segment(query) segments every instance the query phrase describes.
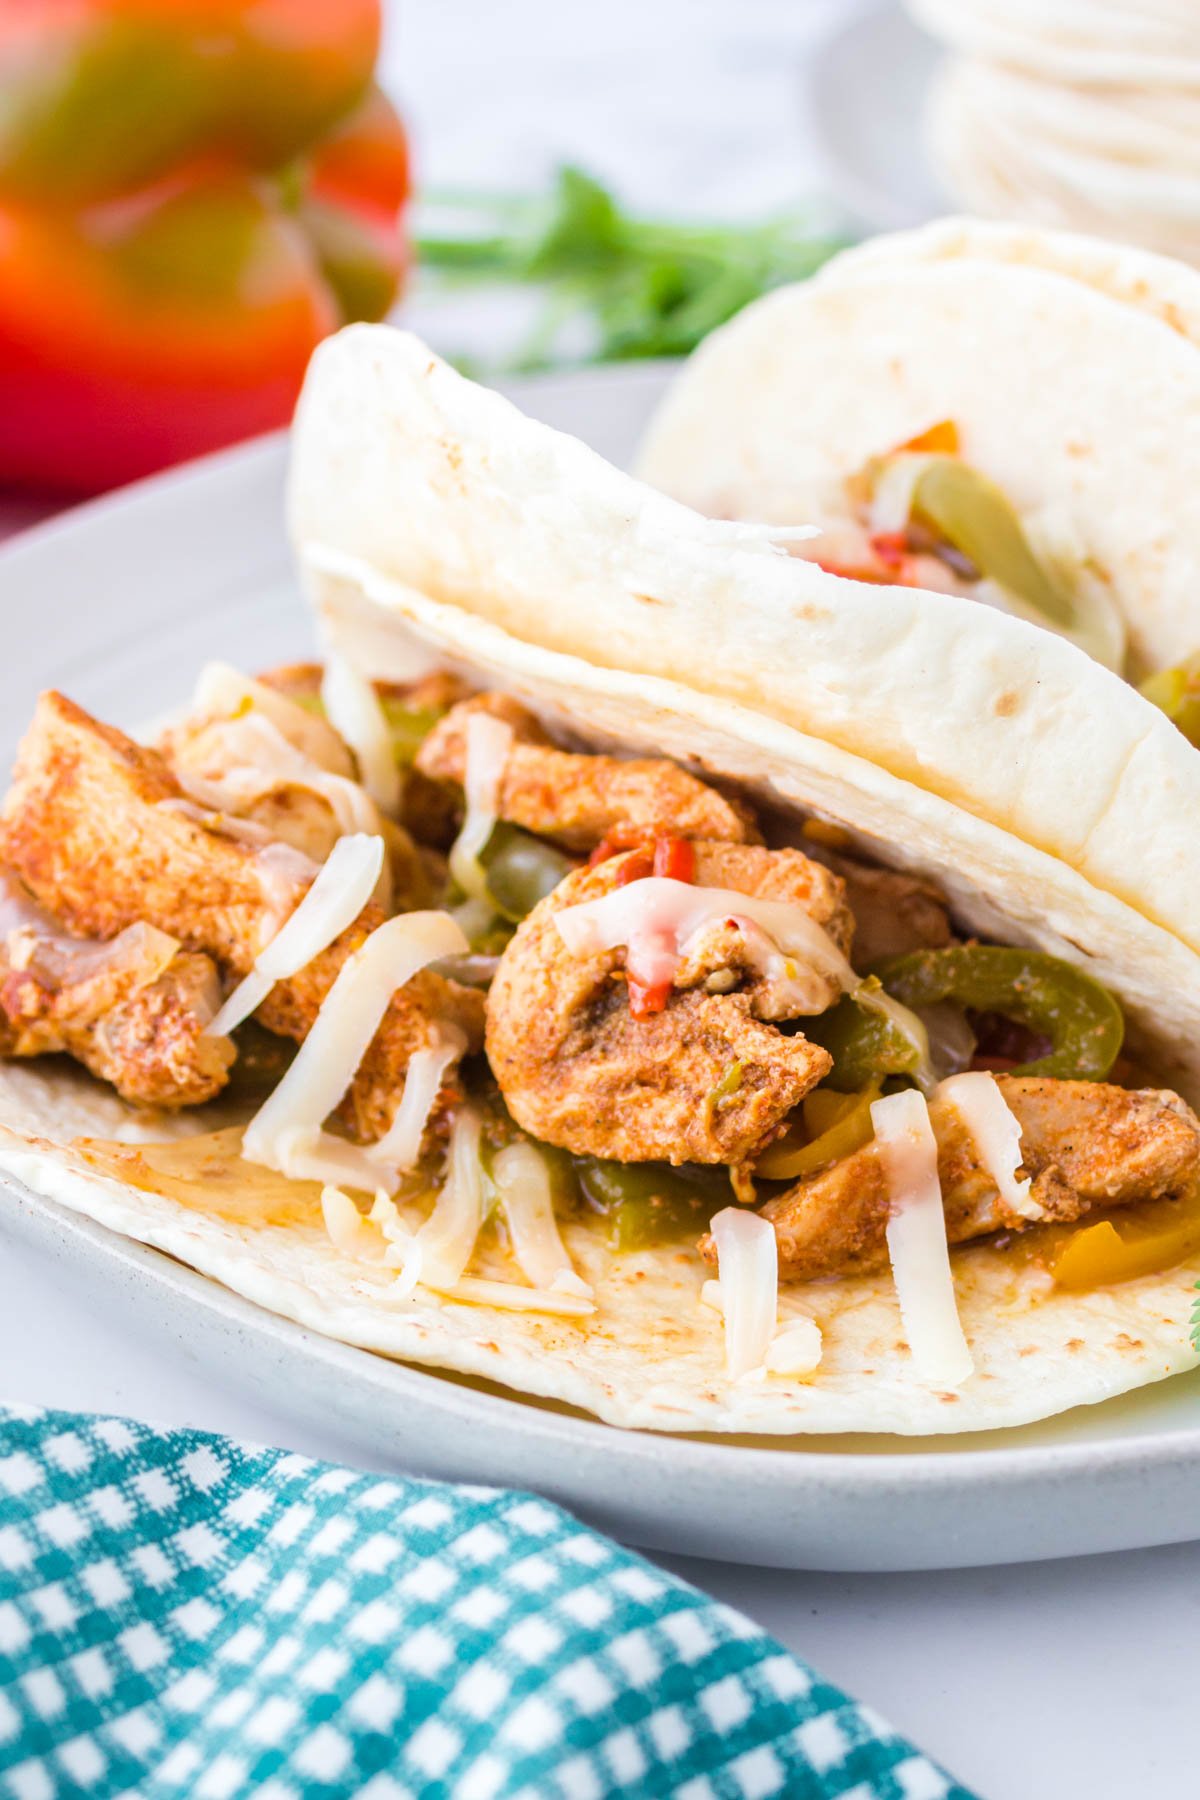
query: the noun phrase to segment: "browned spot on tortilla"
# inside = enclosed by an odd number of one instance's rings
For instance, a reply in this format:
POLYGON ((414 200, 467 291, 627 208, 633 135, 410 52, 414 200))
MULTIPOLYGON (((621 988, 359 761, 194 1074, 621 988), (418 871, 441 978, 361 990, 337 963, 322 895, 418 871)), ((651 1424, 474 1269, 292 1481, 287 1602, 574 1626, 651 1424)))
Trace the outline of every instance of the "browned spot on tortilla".
POLYGON ((1075 1352, 1084 1348, 1084 1340, 1076 1337, 1066 1341, 1065 1348, 1070 1351, 1075 1352))
POLYGON ((943 1403, 955 1403, 960 1399, 957 1393, 949 1391, 944 1391, 937 1394, 937 1399, 943 1403))
POLYGON ((1139 1338, 1135 1338, 1124 1332, 1119 1332, 1112 1341, 1112 1347, 1123 1350, 1136 1350, 1144 1347, 1144 1341, 1139 1338))
POLYGON ((793 608, 793 616, 802 621, 810 623, 820 623, 829 619, 831 615, 828 609, 809 602, 793 608))
POLYGON ((1032 1345, 1021 1348, 1018 1352, 1019 1357, 1025 1357, 1037 1354, 1037 1346, 1032 1345))
POLYGON ((996 715, 1002 717, 1011 717, 1018 711, 1020 703, 1019 693, 1013 689, 1006 689, 997 695, 993 703, 993 709, 996 715))
POLYGON ((444 452, 449 466, 456 472, 460 471, 463 461, 463 450, 461 444, 454 440, 446 440, 443 445, 444 452))
POLYGON ((636 601, 649 606, 660 607, 670 605, 667 601, 662 598, 639 592, 632 592, 631 597, 636 601))

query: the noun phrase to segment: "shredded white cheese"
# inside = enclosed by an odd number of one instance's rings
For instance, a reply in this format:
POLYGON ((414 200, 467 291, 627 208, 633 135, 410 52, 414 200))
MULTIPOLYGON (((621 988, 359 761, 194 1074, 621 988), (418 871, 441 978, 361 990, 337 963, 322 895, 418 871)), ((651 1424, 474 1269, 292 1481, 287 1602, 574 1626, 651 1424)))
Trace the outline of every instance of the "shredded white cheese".
POLYGON ((792 1320, 780 1328, 765 1352, 763 1365, 767 1372, 782 1376, 802 1377, 813 1373, 821 1362, 823 1347, 821 1330, 813 1319, 805 1317, 792 1320))
POLYGON ((727 1207, 713 1217, 710 1230, 717 1250, 721 1308, 724 1320, 727 1373, 733 1381, 762 1366, 777 1325, 778 1255, 775 1233, 770 1222, 741 1207, 727 1207))
POLYGON ((208 1028, 210 1036, 228 1035, 261 1005, 277 981, 298 973, 355 921, 374 892, 385 855, 381 838, 356 834, 341 838, 294 911, 256 959, 252 970, 230 994, 208 1028))
POLYGON ((575 1272, 560 1235, 553 1208, 550 1178, 544 1159, 530 1143, 518 1141, 504 1148, 493 1158, 492 1172, 510 1232, 514 1257, 526 1278, 536 1288, 556 1288, 557 1292, 574 1291, 582 1298, 591 1299, 591 1290, 575 1272))
POLYGON ((347 1090, 395 993, 420 969, 447 955, 461 954, 467 947, 465 937, 446 913, 428 911, 402 915, 379 926, 343 966, 293 1064, 243 1134, 243 1156, 293 1178, 347 1184, 371 1192, 382 1186, 394 1192, 400 1171, 387 1169, 368 1152, 323 1131, 323 1123, 347 1090))
POLYGON ((485 712, 475 712, 469 716, 466 729, 466 758, 464 775, 465 813, 461 829, 449 855, 450 872, 464 893, 475 899, 486 899, 486 873, 480 860, 496 821, 505 765, 514 737, 512 727, 505 721, 485 712))
POLYGON ((938 1087, 936 1097, 953 1106, 973 1140, 985 1169, 992 1178, 1002 1199, 1013 1211, 1030 1220, 1044 1220, 1045 1210, 1032 1198, 1030 1178, 1018 1179, 1016 1172, 1022 1161, 1020 1144, 1022 1126, 1006 1102, 993 1074, 987 1071, 968 1071, 946 1078, 938 1087))
POLYGON ((925 1382, 955 1388, 970 1376, 974 1365, 959 1320, 949 1256, 944 1209, 938 1173, 937 1148, 924 1096, 911 1089, 877 1099, 871 1106, 876 1145, 888 1190, 890 1210, 885 1233, 901 1314, 917 1372, 925 1382))
POLYGON ((321 693, 328 719, 355 755, 364 788, 378 807, 392 817, 398 816, 402 798, 402 777, 396 761, 386 715, 373 685, 346 659, 330 649, 327 653, 321 693))

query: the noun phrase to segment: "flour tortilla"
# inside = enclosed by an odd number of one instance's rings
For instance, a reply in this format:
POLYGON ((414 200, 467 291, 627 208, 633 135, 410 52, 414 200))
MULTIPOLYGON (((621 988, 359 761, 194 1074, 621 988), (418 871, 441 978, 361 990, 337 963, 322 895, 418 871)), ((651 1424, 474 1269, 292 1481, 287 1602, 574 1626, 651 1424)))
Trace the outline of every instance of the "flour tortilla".
POLYGON ((1200 27, 1191 0, 1024 0, 906 0, 910 11, 932 34, 954 48, 1057 81, 1130 89, 1162 88, 1200 92, 1200 27))
MULTIPOLYGON (((303 407, 291 506, 307 580, 327 637, 373 675, 402 677, 432 658, 527 699, 552 723, 600 745, 664 754, 742 783, 761 797, 842 823, 863 850, 936 877, 966 923, 1007 940, 1036 944, 1090 968, 1126 1000, 1133 1040, 1156 1058, 1164 1080, 1200 1097, 1200 1003, 1195 950, 1057 857, 868 757, 775 714, 732 630, 720 627, 724 607, 759 647, 784 630, 836 690, 838 629, 865 654, 879 629, 878 594, 826 578, 650 493, 443 371, 419 345, 387 334, 355 334, 351 361, 368 360, 348 391, 323 386, 338 361, 327 356, 303 407), (703 691, 644 666, 689 667, 686 638, 708 632, 743 699, 703 691), (663 623, 648 653, 644 618, 663 623), (401 556, 407 520, 414 553, 401 556)), ((977 1371, 956 1394, 927 1387, 916 1376, 887 1274, 782 1288, 780 1318, 815 1317, 825 1355, 813 1379, 726 1377, 721 1320, 698 1299, 708 1271, 692 1244, 614 1255, 596 1223, 567 1221, 563 1233, 576 1268, 596 1289, 597 1315, 580 1322, 417 1296, 397 1302, 390 1270, 334 1248, 321 1221, 318 1190, 240 1162, 236 1135, 206 1139, 207 1111, 174 1121, 164 1145, 109 1092, 68 1067, 0 1065, 0 1173, 47 1199, 173 1256, 250 1300, 336 1339, 403 1360, 491 1380, 522 1394, 569 1403, 618 1426, 669 1431, 789 1435, 826 1432, 949 1433, 1018 1425, 1128 1391, 1195 1365, 1188 1326, 1200 1254, 1173 1270, 1088 1294, 1058 1292, 1032 1261, 978 1244, 954 1254, 955 1291, 977 1371)), ((902 591, 902 634, 885 634, 917 680, 925 655, 902 646, 925 637, 936 661, 962 656, 980 608, 949 607, 950 652, 902 591)), ((514 1282, 519 1272, 487 1237, 470 1272, 514 1282)), ((986 630, 984 652, 1016 680, 1014 645, 986 630)), ((888 682, 886 656, 867 656, 865 692, 888 682)), ((1095 667, 1072 651, 1062 670, 1090 680, 1095 667)), ((800 685, 793 704, 811 704, 817 687, 800 685)))
MULTIPOLYGON (((709 1270, 691 1245, 615 1255, 596 1225, 567 1223, 563 1234, 576 1268, 595 1288, 598 1313, 582 1323, 421 1297, 404 1304, 392 1298, 395 1272, 336 1250, 323 1227, 317 1186, 286 1181, 236 1158, 236 1133, 215 1140, 184 1135, 203 1119, 183 1119, 166 1145, 111 1143, 122 1126, 146 1136, 116 1098, 81 1075, 8 1064, 0 1068, 0 1124, 0 1175, 120 1234, 163 1251, 253 1302, 336 1340, 410 1362, 491 1380, 522 1394, 572 1404, 614 1425, 663 1431, 786 1434, 835 1432, 946 1433, 1018 1425, 1119 1394, 1191 1367, 1197 1359, 1187 1343, 1191 1293, 1200 1263, 1091 1294, 1055 1293, 1037 1270, 982 1246, 954 1256, 956 1290, 977 1373, 955 1394, 920 1383, 905 1347, 893 1286, 886 1275, 781 1289, 780 1320, 813 1316, 823 1331, 824 1355, 818 1376, 806 1382, 774 1376, 731 1383, 725 1374, 722 1322, 698 1297, 709 1270), (105 1142, 93 1148, 69 1139, 88 1131, 105 1142)), ((520 1276, 489 1237, 471 1271, 511 1282, 520 1276)))
POLYGON ((1200 261, 1200 178, 1197 171, 1200 92, 1177 94, 1169 90, 1143 90, 1140 109, 1129 108, 1125 90, 1071 90, 1048 84, 994 63, 952 58, 939 72, 930 95, 926 125, 931 158, 946 189, 964 207, 987 216, 1021 219, 1115 238, 1193 263, 1200 261))
POLYGON ((491 669, 498 685, 522 680, 580 722, 623 742, 660 738, 670 754, 698 759, 845 824, 884 859, 920 868, 947 886, 967 923, 1093 965, 1194 1095, 1200 1064, 1200 852, 1185 822, 1200 815, 1200 756, 1155 708, 1064 640, 967 600, 843 581, 746 535, 744 528, 703 518, 613 469, 578 442, 524 418, 501 398, 458 377, 414 338, 385 328, 353 327, 318 351, 299 410, 291 488, 291 524, 318 607, 370 633, 366 667, 412 631, 491 669))
MULTIPOLYGON (((1077 549, 1127 620, 1135 672, 1171 664, 1200 649, 1200 533, 1190 526, 1200 474, 1200 272, 1143 251, 1035 228, 950 219, 918 231, 880 239, 833 261, 814 281, 780 290, 747 309, 695 353, 652 424, 639 462, 642 477, 701 510, 735 518, 812 519, 828 512, 831 493, 867 460, 944 417, 957 422, 966 458, 995 480, 1050 542, 1077 549)), ((1098 717, 1106 706, 1094 688, 1086 696, 1098 717)))

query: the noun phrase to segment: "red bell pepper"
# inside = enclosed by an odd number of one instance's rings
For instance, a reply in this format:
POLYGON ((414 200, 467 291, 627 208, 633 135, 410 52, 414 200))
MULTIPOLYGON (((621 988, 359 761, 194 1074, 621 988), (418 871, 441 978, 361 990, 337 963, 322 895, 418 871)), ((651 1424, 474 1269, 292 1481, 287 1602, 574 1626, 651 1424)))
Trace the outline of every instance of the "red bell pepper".
POLYGON ((380 26, 377 0, 0 0, 0 482, 76 492, 108 486, 287 421, 311 352, 321 337, 350 319, 382 317, 396 296, 405 261, 398 215, 409 190, 405 137, 394 110, 370 81, 380 26))

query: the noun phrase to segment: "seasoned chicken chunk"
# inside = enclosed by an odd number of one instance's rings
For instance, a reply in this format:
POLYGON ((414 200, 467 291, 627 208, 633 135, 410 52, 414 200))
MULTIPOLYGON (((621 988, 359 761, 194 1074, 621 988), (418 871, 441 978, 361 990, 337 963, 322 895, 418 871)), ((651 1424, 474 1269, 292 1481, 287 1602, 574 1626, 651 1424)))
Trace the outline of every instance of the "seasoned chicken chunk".
POLYGON ((210 958, 180 950, 175 939, 143 923, 134 924, 109 943, 74 937, 62 930, 8 875, 0 875, 0 1056, 21 1058, 50 1053, 69 1053, 131 1103, 171 1109, 205 1102, 224 1088, 236 1052, 229 1038, 209 1036, 207 1029, 221 1001, 220 981, 210 958))
MULTIPOLYGON (((511 1113, 533 1136, 576 1152, 631 1162, 650 1160, 741 1165, 776 1136, 789 1112, 831 1067, 829 1054, 800 1035, 787 1036, 764 1020, 778 1015, 780 996, 724 923, 692 944, 663 1010, 638 1018, 630 1012, 622 949, 577 956, 568 951, 555 921, 562 909, 598 898, 616 889, 631 858, 623 855, 569 875, 521 924, 501 959, 488 999, 487 1053, 511 1113)), ((796 852, 704 843, 695 846, 696 886, 723 887, 794 901, 843 941, 850 931, 837 879, 796 852)))
MULTIPOLYGON (((1172 1093, 1149 1090, 1131 1091, 1109 1084, 999 1075, 1000 1091, 1022 1127, 1022 1174, 1032 1178, 1032 1196, 1049 1220, 1071 1223, 1095 1207, 1122 1206, 1181 1193, 1200 1173, 1200 1120, 1172 1093)), ((873 1143, 801 1182, 762 1208, 777 1233, 781 1275, 794 1280, 886 1267, 887 1186, 873 1143)), ((998 1230, 1024 1230, 1031 1221, 1011 1210, 1000 1197, 955 1107, 935 1098, 929 1109, 936 1139, 949 1242, 958 1243, 998 1230)), ((710 1240, 700 1246, 710 1261, 716 1260, 710 1240)))
POLYGON ((918 950, 944 948, 953 941, 946 901, 934 884, 902 871, 865 864, 854 858, 820 850, 817 855, 844 881, 847 901, 855 921, 856 962, 864 969, 885 958, 918 950))
POLYGON ((664 834, 688 838, 737 843, 757 840, 758 834, 748 809, 668 760, 650 758, 623 760, 612 756, 571 753, 552 746, 535 718, 516 701, 502 694, 484 694, 455 706, 423 741, 415 765, 425 775, 461 785, 465 778, 467 723, 473 712, 483 710, 511 724, 516 738, 507 756, 498 797, 498 817, 573 850, 589 850, 615 835, 627 843, 664 834))
MULTIPOLYGON (((19 756, 12 787, 0 815, 0 859, 16 870, 41 903, 78 932, 109 938, 139 920, 147 920, 195 952, 209 955, 227 976, 242 977, 311 884, 316 867, 290 848, 188 803, 163 757, 93 718, 59 694, 43 695, 19 756)), ((482 1038, 483 996, 425 970, 396 992, 339 1113, 348 1130, 363 1140, 382 1135, 396 1111, 410 1055, 431 1042, 441 1021, 458 1027, 473 1048, 482 1038)), ((268 1030, 303 1042, 341 966, 383 919, 378 908, 369 904, 355 922, 298 974, 277 984, 256 1015, 268 1030)))

